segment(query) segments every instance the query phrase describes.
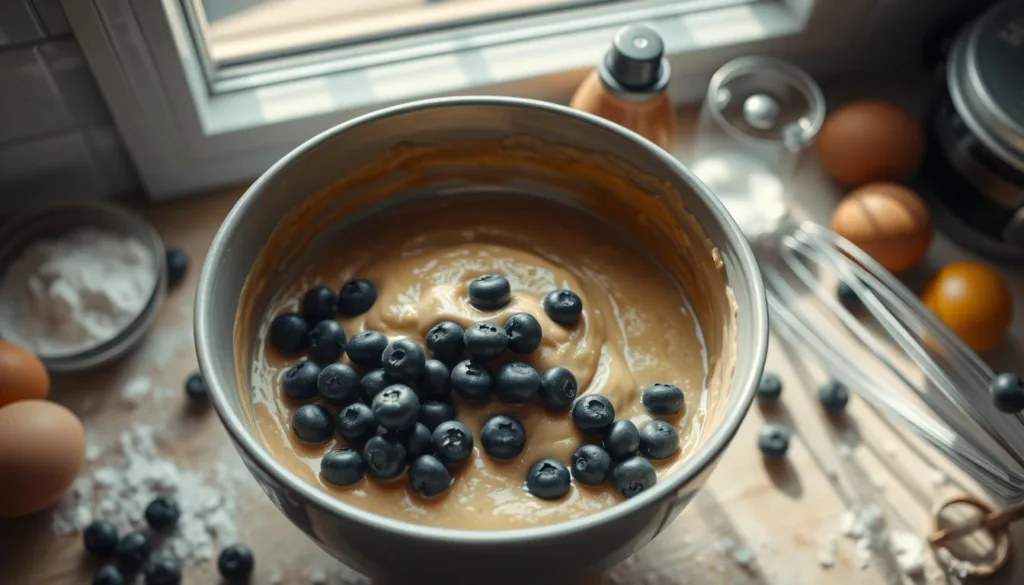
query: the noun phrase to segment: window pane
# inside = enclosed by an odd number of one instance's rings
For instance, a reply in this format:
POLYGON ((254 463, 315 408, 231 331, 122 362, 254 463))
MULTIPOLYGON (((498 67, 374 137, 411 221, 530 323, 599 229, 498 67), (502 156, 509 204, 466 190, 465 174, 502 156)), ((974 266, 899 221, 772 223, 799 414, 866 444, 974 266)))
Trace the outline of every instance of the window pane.
POLYGON ((215 66, 243 63, 318 49, 400 37, 412 34, 545 12, 564 10, 586 5, 629 2, 635 0, 192 0, 198 5, 199 26, 209 56, 215 66))

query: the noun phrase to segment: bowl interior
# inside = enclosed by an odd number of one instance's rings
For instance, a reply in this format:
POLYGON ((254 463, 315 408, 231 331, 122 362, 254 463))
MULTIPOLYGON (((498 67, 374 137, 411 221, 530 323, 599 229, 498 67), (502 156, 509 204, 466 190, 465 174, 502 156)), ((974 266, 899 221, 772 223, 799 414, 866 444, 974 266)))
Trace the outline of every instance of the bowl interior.
POLYGON ((324 238, 351 222, 405 198, 482 191, 500 191, 544 196, 593 211, 627 231, 686 287, 700 320, 709 357, 711 399, 699 447, 674 476, 645 494, 603 512, 566 524, 599 522, 602 515, 622 514, 677 488, 709 466, 728 442, 749 406, 763 362, 766 340, 766 320, 763 292, 751 251, 724 209, 682 165, 649 143, 608 123, 557 106, 497 98, 460 98, 399 107, 367 116, 320 135, 287 156, 254 184, 228 217, 217 236, 204 267, 197 296, 196 335, 201 365, 224 423, 251 462, 319 506, 400 531, 421 529, 373 516, 331 499, 278 465, 252 431, 249 409, 250 362, 263 310, 288 273, 324 238))

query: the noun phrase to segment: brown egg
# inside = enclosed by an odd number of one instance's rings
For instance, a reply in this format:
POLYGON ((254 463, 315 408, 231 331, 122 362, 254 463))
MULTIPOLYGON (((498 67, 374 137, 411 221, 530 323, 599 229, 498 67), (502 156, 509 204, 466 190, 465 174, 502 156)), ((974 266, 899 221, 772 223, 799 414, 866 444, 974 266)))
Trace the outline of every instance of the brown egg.
POLYGON ((921 296, 923 302, 932 311, 975 352, 981 353, 992 349, 1005 338, 1013 316, 1013 299, 1009 289, 1000 275, 985 264, 969 262, 960 262, 945 265, 925 287, 921 296))
POLYGON ((893 105, 883 101, 858 101, 842 107, 828 116, 817 137, 817 150, 820 164, 835 181, 849 187, 857 186, 876 181, 897 181, 908 177, 920 166, 925 150, 925 137, 920 125, 914 117, 893 105))
POLYGON ((912 191, 903 186, 891 183, 873 183, 852 191, 842 200, 833 213, 831 224, 833 231, 854 243, 889 271, 896 273, 909 269, 923 258, 931 240, 932 231, 930 211, 922 200, 912 191))
POLYGON ((16 517, 40 511, 57 502, 81 471, 85 456, 85 437, 83 425, 73 413, 61 405, 46 400, 24 400, 0 408, 0 517, 16 517))
POLYGON ((47 371, 42 363, 33 353, 18 345, 0 340, 0 408, 15 401, 34 399, 44 399, 48 396, 49 388, 49 377, 47 371))

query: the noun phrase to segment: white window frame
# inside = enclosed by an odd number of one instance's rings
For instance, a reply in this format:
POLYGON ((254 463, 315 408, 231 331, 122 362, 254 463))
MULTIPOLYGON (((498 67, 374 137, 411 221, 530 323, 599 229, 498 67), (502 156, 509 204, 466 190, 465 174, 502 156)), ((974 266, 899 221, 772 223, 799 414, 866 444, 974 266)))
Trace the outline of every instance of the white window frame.
MULTIPOLYGON (((216 92, 209 82, 209 66, 196 48, 179 0, 62 0, 68 19, 108 103, 118 129, 137 168, 149 198, 162 199, 251 181, 283 154, 307 138, 354 115, 393 103, 443 94, 506 94, 563 102, 606 49, 614 31, 625 23, 644 22, 662 33, 674 74, 670 91, 677 102, 700 99, 712 71, 731 57, 750 53, 773 54, 803 64, 818 55, 851 51, 859 29, 882 0, 681 0, 649 6, 618 5, 615 10, 598 11, 586 26, 560 32, 556 23, 535 19, 532 26, 549 27, 542 37, 491 44, 486 43, 387 62, 367 68, 338 67, 307 71, 303 78, 280 81, 260 71, 231 80, 216 92), (260 85, 260 74, 277 83, 260 85)), ((455 46, 454 39, 439 35, 430 41, 455 46)))

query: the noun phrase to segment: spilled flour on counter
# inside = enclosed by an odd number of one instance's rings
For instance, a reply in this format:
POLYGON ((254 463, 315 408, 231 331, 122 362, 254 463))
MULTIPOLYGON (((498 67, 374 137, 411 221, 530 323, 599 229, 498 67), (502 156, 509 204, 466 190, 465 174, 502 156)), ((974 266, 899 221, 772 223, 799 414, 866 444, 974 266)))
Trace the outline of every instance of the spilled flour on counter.
POLYGON ((52 240, 42 240, 32 244, 12 263, 0 282, 0 331, 5 338, 45 357, 67 356, 93 348, 116 337, 143 311, 153 292, 157 277, 156 260, 147 248, 137 239, 95 229, 81 228, 52 240))
POLYGON ((231 488, 234 482, 223 465, 219 464, 207 474, 179 468, 171 459, 160 456, 153 427, 140 426, 119 436, 117 445, 101 454, 98 458, 102 463, 93 467, 77 479, 55 510, 52 529, 59 534, 70 534, 81 531, 94 519, 103 519, 111 522, 121 531, 145 528, 144 509, 157 495, 174 495, 181 509, 181 516, 175 529, 167 537, 155 539, 155 550, 172 555, 184 563, 199 563, 213 558, 223 546, 236 540, 235 503, 231 488))
POLYGON ((883 516, 880 509, 874 505, 854 508, 845 512, 841 520, 841 532, 843 536, 856 541, 856 563, 859 568, 864 569, 869 568, 873 550, 883 545, 886 537, 883 516))

